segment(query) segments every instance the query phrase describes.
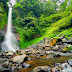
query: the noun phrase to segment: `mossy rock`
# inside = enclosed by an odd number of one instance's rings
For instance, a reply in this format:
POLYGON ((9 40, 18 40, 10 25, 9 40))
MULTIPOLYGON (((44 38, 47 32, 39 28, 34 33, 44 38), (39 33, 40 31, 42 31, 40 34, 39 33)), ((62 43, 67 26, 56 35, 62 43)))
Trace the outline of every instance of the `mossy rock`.
POLYGON ((57 39, 53 38, 51 38, 49 42, 49 45, 52 46, 56 45, 57 41, 57 39))
POLYGON ((63 49, 63 52, 68 52, 72 50, 72 45, 68 46, 63 49))

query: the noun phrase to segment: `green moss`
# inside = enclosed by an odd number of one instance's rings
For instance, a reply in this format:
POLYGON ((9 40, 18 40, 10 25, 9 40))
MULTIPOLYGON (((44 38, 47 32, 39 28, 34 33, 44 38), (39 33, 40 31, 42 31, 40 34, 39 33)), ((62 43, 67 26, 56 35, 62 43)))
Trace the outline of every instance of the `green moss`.
POLYGON ((72 45, 66 47, 65 46, 64 51, 71 51, 72 49, 72 45))

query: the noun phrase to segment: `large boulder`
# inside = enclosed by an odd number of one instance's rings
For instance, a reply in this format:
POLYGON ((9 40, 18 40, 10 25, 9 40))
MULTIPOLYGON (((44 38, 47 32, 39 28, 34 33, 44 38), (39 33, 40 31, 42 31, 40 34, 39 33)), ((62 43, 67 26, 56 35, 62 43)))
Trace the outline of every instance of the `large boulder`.
POLYGON ((72 59, 70 59, 67 61, 70 66, 72 67, 72 59))
POLYGON ((26 57, 26 54, 22 55, 13 57, 13 60, 12 58, 13 62, 22 63, 26 57))
POLYGON ((62 69, 71 68, 71 67, 68 63, 64 63, 59 65, 62 69))
POLYGON ((51 38, 49 42, 49 45, 52 46, 56 45, 57 39, 53 38, 51 38))

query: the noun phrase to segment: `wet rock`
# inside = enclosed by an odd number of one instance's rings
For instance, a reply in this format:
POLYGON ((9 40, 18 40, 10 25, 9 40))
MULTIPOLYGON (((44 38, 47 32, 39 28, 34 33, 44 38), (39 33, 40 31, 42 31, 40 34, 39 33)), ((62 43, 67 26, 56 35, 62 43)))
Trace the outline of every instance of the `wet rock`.
POLYGON ((17 49, 15 53, 17 54, 22 53, 18 50, 17 49))
POLYGON ((16 66, 12 66, 11 69, 11 71, 14 71, 16 68, 16 66))
POLYGON ((72 67, 72 59, 70 59, 66 62, 72 67))
POLYGON ((26 54, 26 52, 22 50, 21 49, 21 54, 26 54))
POLYGON ((62 72, 72 72, 72 68, 66 68, 68 69, 63 69, 62 72))
POLYGON ((68 44, 72 44, 72 38, 67 41, 68 44))
POLYGON ((11 69, 12 63, 11 61, 9 64, 8 70, 9 69, 11 69))
POLYGON ((4 67, 3 72, 10 72, 10 69, 9 68, 5 68, 4 67))
POLYGON ((58 45, 55 46, 51 49, 54 51, 58 51, 60 49, 58 45))
POLYGON ((23 62, 26 56, 25 54, 23 55, 13 57, 12 61, 13 59, 13 62, 21 62, 19 63, 23 62))
POLYGON ((4 58, 0 58, 0 63, 3 59, 4 58))
POLYGON ((62 64, 60 63, 54 63, 55 66, 60 66, 62 64))
POLYGON ((51 71, 50 67, 46 66, 38 66, 34 68, 31 72, 51 72, 51 71))
POLYGON ((67 42, 69 40, 67 38, 63 38, 62 41, 63 42, 67 42))
POLYGON ((31 65, 26 63, 24 63, 23 62, 22 67, 25 68, 31 67, 31 65))
POLYGON ((71 68, 71 67, 68 63, 64 63, 60 65, 59 65, 62 69, 71 68))
POLYGON ((28 60, 29 61, 35 59, 33 58, 28 57, 27 61, 28 60))
POLYGON ((20 65, 18 64, 13 65, 16 67, 17 67, 20 65))
POLYGON ((52 57, 54 56, 52 55, 48 55, 48 56, 43 59, 53 58, 52 57))
POLYGON ((63 47, 65 47, 69 45, 67 43, 63 43, 63 47))
POLYGON ((22 68, 22 66, 20 66, 16 69, 21 70, 22 68))
POLYGON ((5 58, 0 62, 5 62, 9 60, 5 58))
POLYGON ((48 37, 44 37, 43 40, 46 45, 49 41, 51 39, 48 37))
POLYGON ((62 39, 58 38, 60 39, 57 39, 57 45, 62 45, 63 44, 62 39))
POLYGON ((49 47, 51 45, 47 44, 46 43, 45 47, 49 47))
POLYGON ((2 63, 1 65, 0 63, 0 72, 2 72, 4 68, 2 63))
POLYGON ((1 46, 1 45, 4 39, 4 36, 1 32, 3 31, 0 30, 0 53, 2 49, 1 46))
POLYGON ((52 57, 61 57, 61 55, 60 54, 56 54, 52 57))
POLYGON ((50 51, 52 49, 49 47, 45 47, 46 52, 47 51, 50 51))
POLYGON ((8 56, 13 55, 15 54, 13 52, 9 52, 5 55, 7 56, 10 55, 8 56))
POLYGON ((27 52, 26 55, 34 54, 32 52, 27 52))
POLYGON ((9 66, 9 60, 4 63, 4 67, 8 68, 9 66))
POLYGON ((61 68, 60 68, 56 66, 56 67, 51 68, 52 72, 61 72, 61 68))
POLYGON ((5 56, 6 55, 5 51, 3 54, 2 52, 2 56, 5 56))
POLYGON ((37 54, 42 54, 42 52, 38 50, 36 53, 37 54))
POLYGON ((45 56, 45 54, 41 54, 38 56, 45 56))
POLYGON ((53 53, 52 51, 46 51, 46 53, 45 51, 46 55, 53 53))

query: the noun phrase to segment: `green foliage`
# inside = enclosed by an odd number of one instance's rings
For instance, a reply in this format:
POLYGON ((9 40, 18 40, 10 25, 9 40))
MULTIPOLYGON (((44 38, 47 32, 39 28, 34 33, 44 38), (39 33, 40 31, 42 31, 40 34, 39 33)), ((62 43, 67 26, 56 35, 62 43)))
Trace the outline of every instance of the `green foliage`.
POLYGON ((0 29, 3 29, 5 24, 7 23, 7 14, 3 13, 5 14, 1 14, 0 12, 0 29))
POLYGON ((7 23, 7 10, 8 12, 7 1, 9 0, 0 0, 0 29, 3 29, 5 24, 7 23))
MULTIPOLYGON (((20 45, 22 49, 23 48, 24 48, 38 42, 44 38, 42 37, 52 37, 50 38, 55 37, 56 39, 56 35, 62 33, 64 35, 65 35, 66 38, 70 39, 72 36, 72 31, 71 33, 72 29, 71 25, 72 23, 72 1, 70 0, 66 0, 62 2, 59 3, 61 3, 59 7, 57 4, 57 2, 61 0, 50 0, 43 2, 38 1, 40 0, 17 0, 17 2, 15 6, 13 8, 13 16, 12 14, 13 23, 16 29, 17 33, 19 33, 20 39, 19 47, 20 45), (57 10, 58 9, 60 10, 57 10)), ((7 22, 7 14, 8 8, 6 2, 7 4, 7 0, 6 1, 2 0, 0 2, 0 29, 3 29, 4 26, 7 22)))
POLYGON ((72 45, 66 47, 65 46, 64 51, 68 51, 72 50, 72 45))

